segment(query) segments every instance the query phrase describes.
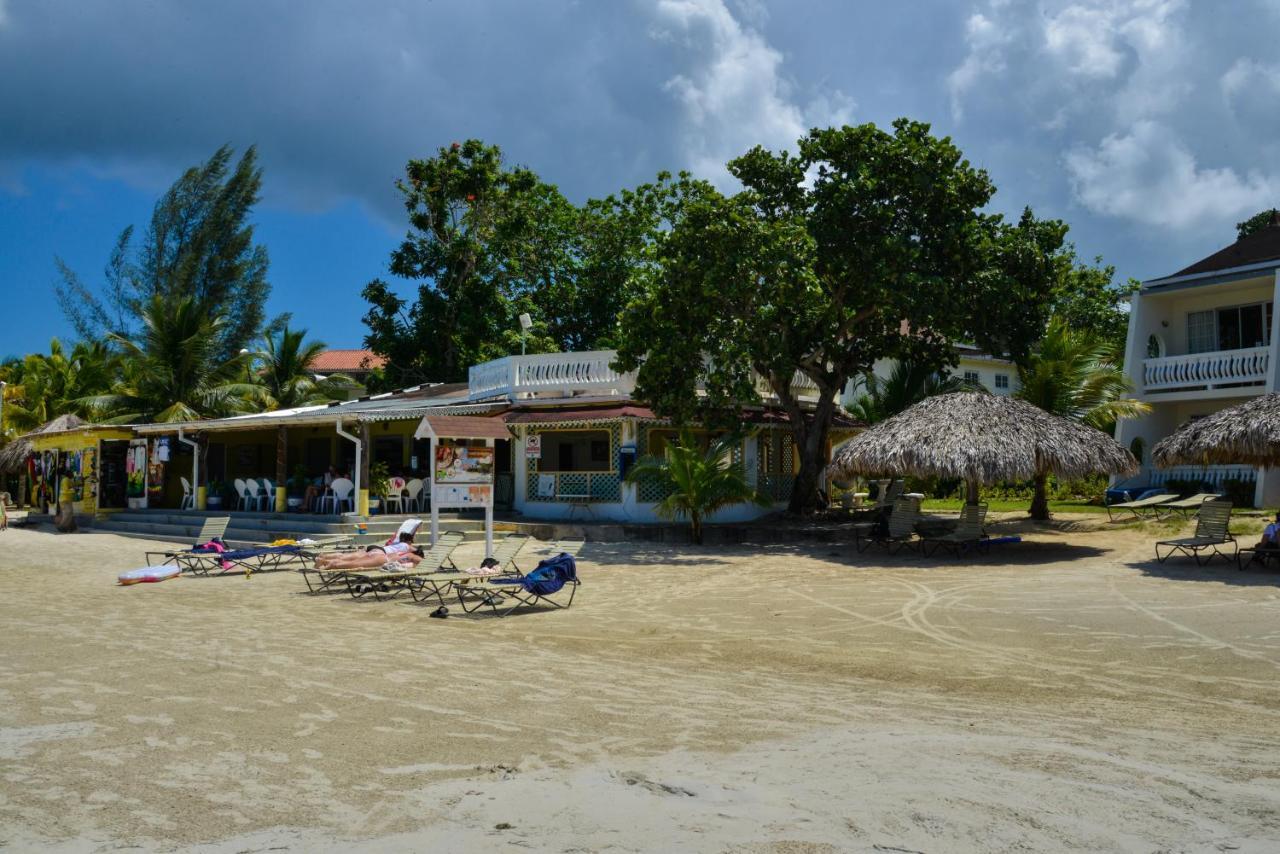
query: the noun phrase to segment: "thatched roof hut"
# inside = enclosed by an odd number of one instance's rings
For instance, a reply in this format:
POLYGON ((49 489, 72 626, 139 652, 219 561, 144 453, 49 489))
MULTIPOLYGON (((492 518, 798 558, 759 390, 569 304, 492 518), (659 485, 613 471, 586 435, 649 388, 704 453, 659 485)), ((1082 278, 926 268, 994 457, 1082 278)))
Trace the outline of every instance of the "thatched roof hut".
POLYGON ((21 471, 33 449, 30 441, 25 438, 17 438, 0 447, 0 474, 15 474, 21 471))
POLYGON ((1234 464, 1269 466, 1280 464, 1280 393, 1270 393, 1222 410, 1186 424, 1155 445, 1152 454, 1153 461, 1160 466, 1187 465, 1234 464))
POLYGON ((90 423, 81 418, 73 414, 64 414, 48 422, 33 432, 36 433, 51 433, 64 432, 76 429, 90 423))
POLYGON ((84 419, 72 414, 64 414, 50 421, 25 436, 19 437, 0 448, 0 473, 18 473, 25 464, 28 457, 33 452, 33 447, 27 436, 46 433, 53 433, 71 431, 88 424, 84 419))
POLYGON ((1042 471, 1071 479, 1097 473, 1130 473, 1138 468, 1133 456, 1102 431, 1044 411, 1020 399, 977 392, 961 392, 931 397, 864 431, 838 448, 827 471, 834 477, 891 473, 927 477, 959 478, 971 483, 1027 480, 1042 471))

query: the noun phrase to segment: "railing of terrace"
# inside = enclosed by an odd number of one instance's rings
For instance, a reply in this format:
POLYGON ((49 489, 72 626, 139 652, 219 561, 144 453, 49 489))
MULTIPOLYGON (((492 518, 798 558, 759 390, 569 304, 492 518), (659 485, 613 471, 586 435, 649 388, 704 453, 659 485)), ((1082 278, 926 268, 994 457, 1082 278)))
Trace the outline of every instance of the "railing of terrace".
POLYGON ((1257 383, 1265 383, 1269 366, 1269 347, 1259 347, 1237 350, 1215 351, 1185 355, 1146 359, 1143 364, 1143 387, 1145 391, 1153 391, 1257 383))

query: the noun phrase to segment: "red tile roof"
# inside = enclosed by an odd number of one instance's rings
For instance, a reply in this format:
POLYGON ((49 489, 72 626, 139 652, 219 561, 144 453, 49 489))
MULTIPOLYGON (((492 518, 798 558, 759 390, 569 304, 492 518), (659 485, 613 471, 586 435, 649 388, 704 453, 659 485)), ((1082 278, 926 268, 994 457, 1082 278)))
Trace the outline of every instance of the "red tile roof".
POLYGON ((385 357, 377 355, 367 349, 334 349, 321 352, 310 364, 311 370, 320 372, 365 371, 384 366, 387 361, 385 357))

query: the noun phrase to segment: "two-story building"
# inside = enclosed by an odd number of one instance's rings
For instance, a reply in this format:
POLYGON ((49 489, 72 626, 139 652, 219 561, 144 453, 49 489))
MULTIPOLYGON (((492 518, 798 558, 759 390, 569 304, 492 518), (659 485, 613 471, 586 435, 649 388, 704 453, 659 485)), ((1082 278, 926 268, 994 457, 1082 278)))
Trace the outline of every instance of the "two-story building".
POLYGON ((1149 416, 1119 422, 1116 439, 1135 453, 1143 468, 1141 473, 1125 483, 1158 485, 1171 478, 1204 480, 1219 489, 1230 478, 1254 483, 1255 505, 1280 503, 1280 471, 1267 472, 1244 466, 1183 467, 1158 471, 1151 464, 1150 455, 1153 445, 1185 423, 1280 388, 1280 361, 1275 350, 1280 344, 1273 307, 1280 284, 1280 219, 1277 215, 1268 226, 1171 275, 1146 281, 1131 299, 1125 363, 1134 396, 1152 406, 1149 416))
MULTIPOLYGON (((973 345, 959 344, 955 347, 957 355, 957 366, 948 373, 997 395, 1007 395, 1015 393, 1020 388, 1016 365, 1008 359, 992 355, 973 345)), ((841 403, 847 406, 853 403, 864 390, 859 380, 850 380, 841 396, 841 403)), ((890 359, 880 359, 873 365, 873 372, 878 381, 888 380, 896 361, 890 359)))

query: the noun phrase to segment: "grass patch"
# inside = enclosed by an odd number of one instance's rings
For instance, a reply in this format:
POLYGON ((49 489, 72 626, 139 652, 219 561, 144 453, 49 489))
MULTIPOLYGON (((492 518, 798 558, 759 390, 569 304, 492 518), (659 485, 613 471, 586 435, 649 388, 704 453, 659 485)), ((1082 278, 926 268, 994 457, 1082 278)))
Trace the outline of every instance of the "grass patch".
MULTIPOLYGON (((1106 507, 1082 501, 1063 500, 1059 501, 1050 500, 1049 504, 1050 512, 1077 513, 1106 513, 1106 507)), ((1030 505, 1030 499, 991 499, 986 501, 990 512, 1028 512, 1030 505)), ((964 498, 932 498, 922 501, 922 509, 926 511, 947 511, 958 512, 964 504, 964 498)))

